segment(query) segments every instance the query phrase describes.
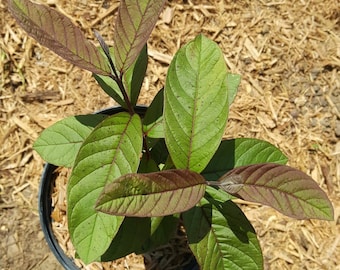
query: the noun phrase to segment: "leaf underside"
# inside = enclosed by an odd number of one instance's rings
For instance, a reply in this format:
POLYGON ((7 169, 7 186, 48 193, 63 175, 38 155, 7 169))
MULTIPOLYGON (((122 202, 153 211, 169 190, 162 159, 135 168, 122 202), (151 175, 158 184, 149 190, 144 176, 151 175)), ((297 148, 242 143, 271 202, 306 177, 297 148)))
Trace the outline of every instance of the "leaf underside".
POLYGON ((117 232, 124 218, 120 217, 107 215, 95 210, 95 204, 104 186, 108 183, 125 174, 137 171, 142 147, 142 131, 141 120, 137 114, 131 116, 125 112, 108 117, 97 126, 86 139, 80 148, 68 185, 67 193, 68 207, 68 222, 69 230, 72 242, 75 247, 80 258, 86 263, 93 261, 103 254, 110 244, 114 236, 117 232))
POLYGON ((311 177, 298 170, 288 166, 270 163, 258 164, 239 167, 229 171, 226 175, 221 177, 220 182, 227 177, 231 177, 236 174, 243 180, 238 182, 244 186, 235 194, 245 200, 264 204, 272 207, 282 213, 288 216, 299 219, 309 219, 313 218, 317 219, 334 220, 334 214, 332 205, 326 194, 311 177))
POLYGON ((223 55, 217 44, 200 34, 195 40, 191 41, 177 52, 170 65, 167 76, 164 94, 165 98, 164 105, 164 125, 165 137, 168 149, 173 162, 178 169, 188 169, 199 173, 203 170, 214 154, 220 143, 226 124, 228 113, 228 97, 226 81, 227 71, 223 55))
POLYGON ((103 212, 114 215, 135 216, 141 217, 160 216, 164 216, 182 212, 187 210, 194 206, 203 196, 205 191, 205 179, 197 173, 186 170, 167 170, 163 171, 143 174, 128 174, 121 177, 106 186, 99 198, 97 204, 96 209, 103 212))
POLYGON ((82 115, 69 117, 57 122, 44 130, 34 144, 34 148, 46 162, 59 166, 71 167, 74 163, 77 154, 82 143, 94 128, 94 127, 107 117, 106 115, 96 114, 91 115, 82 115))
POLYGON ((122 94, 116 81, 114 81, 111 77, 102 75, 94 74, 93 75, 93 76, 104 92, 111 97, 120 105, 124 108, 127 108, 127 105, 125 103, 124 98, 122 94))
POLYGON ((26 32, 40 43, 53 51, 71 63, 79 67, 101 75, 110 75, 110 69, 105 58, 94 45, 87 40, 84 35, 78 27, 74 25, 72 21, 64 15, 49 7, 42 5, 33 3, 27 0, 9 0, 9 9, 19 24, 26 32))
POLYGON ((115 25, 114 42, 114 51, 116 67, 121 74, 125 72, 136 59, 146 42, 158 19, 158 17, 163 8, 165 0, 121 0, 120 6, 115 25))

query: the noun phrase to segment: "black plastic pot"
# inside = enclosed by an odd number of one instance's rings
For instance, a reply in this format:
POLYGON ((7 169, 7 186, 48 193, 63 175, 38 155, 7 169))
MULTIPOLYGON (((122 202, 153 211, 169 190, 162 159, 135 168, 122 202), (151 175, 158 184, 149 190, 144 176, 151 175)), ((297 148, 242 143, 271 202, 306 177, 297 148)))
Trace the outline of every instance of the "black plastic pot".
MULTIPOLYGON (((79 270, 79 268, 70 257, 68 257, 60 246, 53 232, 52 227, 52 221, 51 214, 53 210, 51 196, 55 182, 55 177, 54 172, 57 168, 57 166, 48 163, 45 164, 41 178, 40 185, 38 203, 39 209, 40 223, 46 240, 51 250, 61 265, 67 270, 79 270)), ((124 111, 124 109, 120 107, 116 107, 108 109, 97 112, 103 114, 112 115, 119 112, 124 111)), ((187 266, 182 270, 198 270, 199 268, 194 258, 193 258, 187 266)), ((134 109, 139 115, 143 116, 145 113, 147 107, 139 106, 134 109)))
POLYGON ((39 209, 40 223, 46 240, 51 250, 59 262, 65 269, 70 270, 79 270, 72 259, 65 254, 63 250, 60 246, 52 231, 52 221, 51 217, 52 209, 52 203, 51 196, 54 184, 55 178, 53 173, 57 167, 51 164, 45 164, 41 178, 39 193, 39 209))

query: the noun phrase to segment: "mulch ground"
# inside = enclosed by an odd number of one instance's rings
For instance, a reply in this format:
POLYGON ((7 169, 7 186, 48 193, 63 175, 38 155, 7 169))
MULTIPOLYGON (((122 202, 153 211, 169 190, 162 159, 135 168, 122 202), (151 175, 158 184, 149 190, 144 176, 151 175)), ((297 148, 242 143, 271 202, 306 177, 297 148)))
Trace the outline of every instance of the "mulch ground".
MULTIPOLYGON (((225 54, 227 65, 231 71, 243 75, 238 95, 232 107, 226 137, 252 137, 266 140, 279 147, 289 158, 289 164, 312 176, 331 198, 335 211, 335 221, 331 222, 311 220, 299 221, 286 217, 267 207, 243 203, 241 206, 257 231, 264 255, 266 269, 340 269, 340 227, 339 223, 340 205, 340 38, 340 8, 337 0, 296 0, 188 1, 168 1, 149 43, 149 58, 148 76, 144 83, 140 104, 147 104, 164 83, 167 67, 177 49, 201 32, 217 42, 225 54)), ((7 1, 0 0, 0 146, 0 269, 61 269, 49 251, 39 225, 37 197, 43 161, 32 149, 32 144, 42 130, 58 120, 70 115, 88 113, 114 105, 100 90, 89 73, 72 66, 28 37, 17 25, 7 10, 7 1)), ((110 45, 113 33, 114 17, 117 11, 118 2, 111 0, 96 1, 80 0, 49 0, 43 1, 73 18, 90 39, 94 40, 93 29, 98 30, 110 45)))

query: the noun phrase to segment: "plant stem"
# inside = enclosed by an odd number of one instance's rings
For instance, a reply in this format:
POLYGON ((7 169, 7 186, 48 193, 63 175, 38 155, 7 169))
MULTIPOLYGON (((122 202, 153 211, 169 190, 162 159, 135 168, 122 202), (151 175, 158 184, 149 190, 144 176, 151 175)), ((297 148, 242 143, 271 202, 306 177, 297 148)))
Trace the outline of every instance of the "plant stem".
POLYGON ((146 156, 149 161, 150 157, 150 152, 148 146, 147 141, 146 137, 147 138, 146 134, 143 132, 143 147, 145 151, 146 156))
POLYGON ((122 79, 123 75, 121 73, 121 76, 118 76, 117 72, 114 70, 113 70, 115 74, 110 77, 114 80, 115 80, 118 85, 119 88, 123 96, 125 102, 127 106, 129 112, 132 116, 135 112, 134 109, 131 103, 124 86, 123 84, 123 80, 122 79))
POLYGON ((112 70, 113 74, 111 74, 111 78, 117 83, 120 90, 123 96, 125 102, 128 108, 130 114, 132 115, 135 113, 134 110, 134 109, 130 101, 124 86, 123 83, 123 75, 121 72, 120 77, 118 74, 111 58, 110 56, 108 59, 112 70))
POLYGON ((110 76, 118 85, 121 92, 124 98, 124 100, 128 108, 130 114, 133 115, 134 113, 134 109, 130 101, 124 86, 123 83, 123 74, 124 73, 120 72, 119 76, 116 69, 111 57, 109 48, 102 37, 99 33, 100 32, 95 31, 95 34, 100 44, 100 45, 104 52, 107 58, 112 71, 112 72, 110 76))

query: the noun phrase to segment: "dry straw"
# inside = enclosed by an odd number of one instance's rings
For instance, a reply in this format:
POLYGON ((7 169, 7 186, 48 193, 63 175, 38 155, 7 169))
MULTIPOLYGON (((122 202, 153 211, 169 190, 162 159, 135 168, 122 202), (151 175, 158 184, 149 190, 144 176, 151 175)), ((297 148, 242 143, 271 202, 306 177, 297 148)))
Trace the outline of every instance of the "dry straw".
MULTIPOLYGON (((339 199, 340 191, 340 49, 339 4, 333 0, 314 0, 274 1, 270 0, 216 1, 177 1, 168 2, 149 43, 150 58, 147 78, 139 103, 147 104, 164 83, 166 69, 173 55, 179 47, 201 32, 217 41, 225 54, 228 67, 243 76, 239 94, 232 106, 226 137, 252 137, 264 139, 281 148, 290 160, 290 164, 308 173, 327 191, 334 205, 336 218, 335 222, 311 221, 298 221, 282 216, 270 208, 245 203, 241 206, 257 231, 263 250, 266 269, 339 269, 340 253, 339 199)), ((100 91, 89 73, 73 67, 26 36, 9 15, 6 2, 1 1, 0 32, 0 105, 0 238, 1 269, 53 269, 53 262, 40 231, 37 209, 37 193, 43 162, 32 150, 32 144, 42 129, 67 115, 91 112, 112 105, 100 91)), ((114 16, 117 10, 117 1, 75 1, 55 0, 47 2, 73 18, 84 30, 89 38, 94 38, 93 29, 98 30, 108 42, 112 40, 114 16)), ((115 269, 142 269, 141 262, 134 257, 126 257, 115 269)), ((173 269, 173 247, 165 247, 168 266, 163 265, 161 269, 173 269)), ((58 201, 64 201, 62 193, 54 199, 58 201)), ((55 232, 64 238, 67 233, 55 232)), ((161 257, 156 251, 153 258, 161 257)), ((61 244, 68 245, 66 240, 61 244)))

